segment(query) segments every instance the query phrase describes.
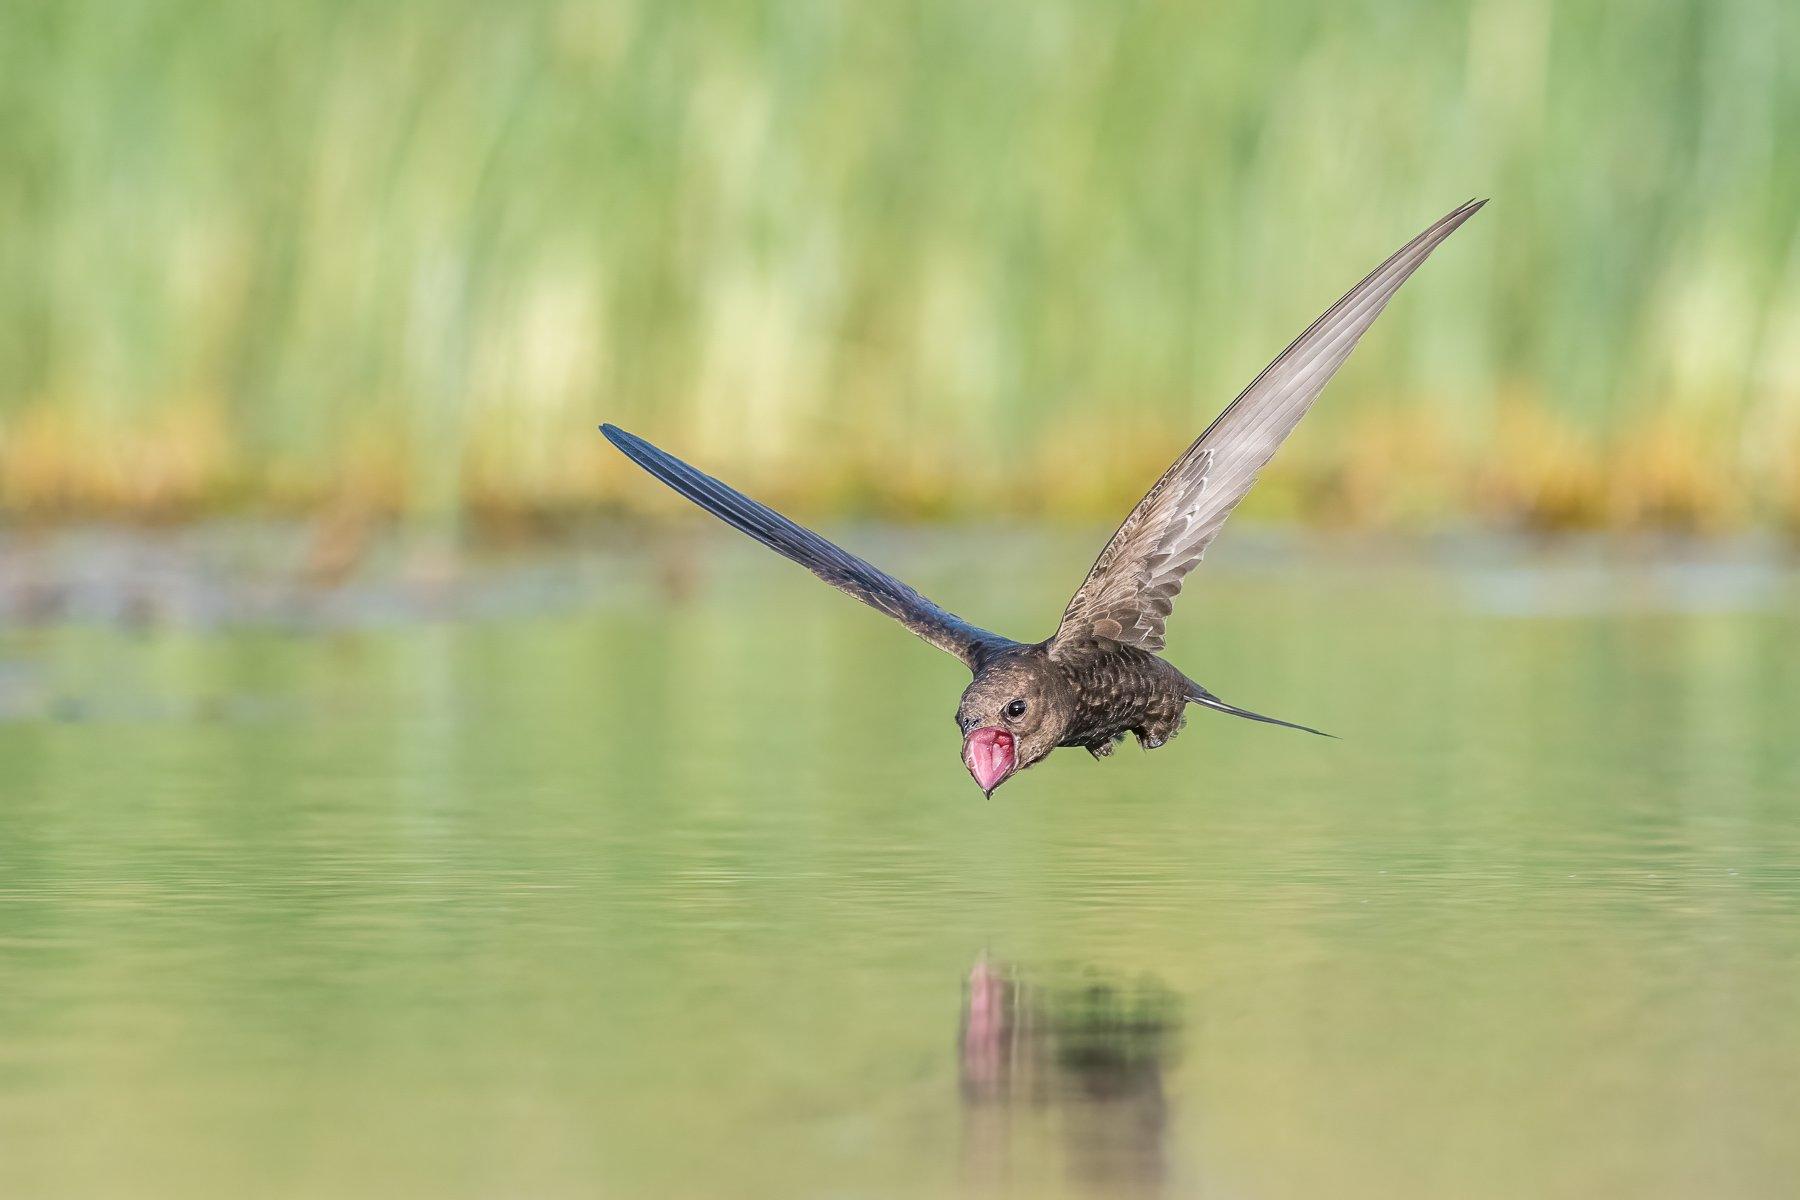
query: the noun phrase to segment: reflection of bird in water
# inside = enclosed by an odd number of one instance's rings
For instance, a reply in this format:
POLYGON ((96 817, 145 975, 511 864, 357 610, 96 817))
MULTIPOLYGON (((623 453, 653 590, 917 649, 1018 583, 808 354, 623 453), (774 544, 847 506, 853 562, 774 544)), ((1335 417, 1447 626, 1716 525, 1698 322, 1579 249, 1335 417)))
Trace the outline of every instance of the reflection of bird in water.
POLYGON ((909 586, 634 435, 607 424, 601 431, 627 456, 683 496, 962 660, 976 676, 963 693, 957 713, 965 766, 986 795, 1059 747, 1083 747, 1099 759, 1129 732, 1146 748, 1160 747, 1180 729, 1189 703, 1243 718, 1306 729, 1226 703, 1163 658, 1165 621, 1186 578, 1265 466, 1400 287, 1434 250, 1482 205, 1470 201, 1440 219, 1377 267, 1288 346, 1176 460, 1120 525, 1071 599, 1054 636, 1027 645, 972 625, 928 600, 909 586))
POLYGON ((1154 1193, 1166 1179, 1168 1111, 1163 1072, 1173 1064, 1180 1021, 1174 995, 1153 982, 1126 986, 1095 977, 1033 984, 982 956, 968 977, 958 1049, 965 1132, 965 1166, 975 1186, 1018 1184, 1039 1157, 1020 1143, 1056 1125, 1069 1179, 1109 1195, 1154 1193))

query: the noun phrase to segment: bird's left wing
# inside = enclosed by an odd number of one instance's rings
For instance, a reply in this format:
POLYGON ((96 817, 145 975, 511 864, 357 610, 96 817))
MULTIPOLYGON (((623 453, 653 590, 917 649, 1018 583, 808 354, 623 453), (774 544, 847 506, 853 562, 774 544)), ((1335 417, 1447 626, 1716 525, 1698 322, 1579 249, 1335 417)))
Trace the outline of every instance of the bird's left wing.
POLYGON ((1165 621, 1183 582, 1258 475, 1398 289, 1435 248, 1486 202, 1473 200, 1447 214, 1400 249, 1355 286, 1265 368, 1153 486, 1108 542, 1066 610, 1051 649, 1096 637, 1153 651, 1163 650, 1165 621))
POLYGON ((960 658, 974 672, 993 654, 1018 643, 968 623, 939 607, 911 587, 776 512, 649 443, 608 423, 600 430, 625 455, 680 494, 737 529, 810 570, 820 578, 892 618, 929 643, 960 658))

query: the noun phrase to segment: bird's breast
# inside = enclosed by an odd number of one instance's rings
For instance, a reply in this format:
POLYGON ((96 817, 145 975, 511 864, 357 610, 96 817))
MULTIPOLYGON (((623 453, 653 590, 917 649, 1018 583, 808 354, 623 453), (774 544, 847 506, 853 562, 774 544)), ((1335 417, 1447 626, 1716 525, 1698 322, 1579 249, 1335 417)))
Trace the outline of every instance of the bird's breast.
POLYGON ((1064 745, 1088 745, 1142 727, 1147 723, 1179 712, 1186 706, 1180 688, 1171 681, 1171 670, 1147 654, 1142 662, 1122 653, 1099 653, 1083 656, 1069 664, 1067 680, 1074 700, 1074 714, 1064 745))

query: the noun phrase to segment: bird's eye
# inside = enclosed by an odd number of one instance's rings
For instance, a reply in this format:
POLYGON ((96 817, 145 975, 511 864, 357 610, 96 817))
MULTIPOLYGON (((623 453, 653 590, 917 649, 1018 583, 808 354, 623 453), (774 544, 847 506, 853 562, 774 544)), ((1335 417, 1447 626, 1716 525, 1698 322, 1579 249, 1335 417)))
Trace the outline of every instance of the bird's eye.
POLYGON ((1004 715, 1010 720, 1016 720, 1025 714, 1027 707, 1027 703, 1023 698, 1011 700, 1004 710, 1004 715))

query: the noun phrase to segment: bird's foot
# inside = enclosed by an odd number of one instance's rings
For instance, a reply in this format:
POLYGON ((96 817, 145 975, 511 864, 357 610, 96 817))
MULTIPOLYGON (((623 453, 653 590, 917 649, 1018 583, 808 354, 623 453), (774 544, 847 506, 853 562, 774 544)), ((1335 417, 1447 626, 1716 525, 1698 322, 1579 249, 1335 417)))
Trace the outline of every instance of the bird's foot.
POLYGON ((1110 755, 1118 744, 1123 741, 1125 734, 1121 732, 1087 746, 1091 754, 1097 759, 1103 758, 1110 755))

